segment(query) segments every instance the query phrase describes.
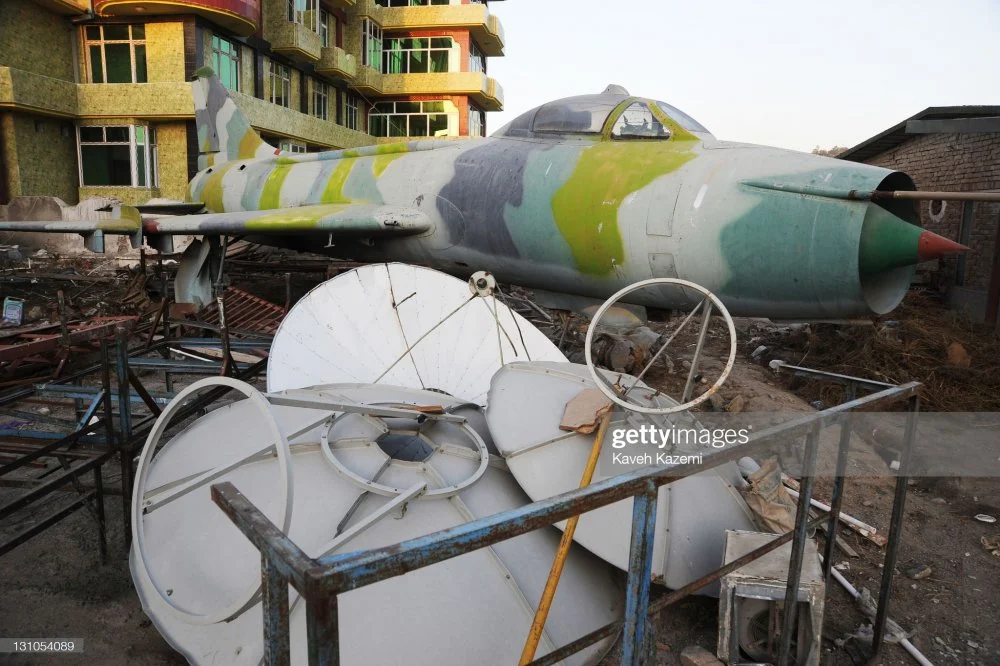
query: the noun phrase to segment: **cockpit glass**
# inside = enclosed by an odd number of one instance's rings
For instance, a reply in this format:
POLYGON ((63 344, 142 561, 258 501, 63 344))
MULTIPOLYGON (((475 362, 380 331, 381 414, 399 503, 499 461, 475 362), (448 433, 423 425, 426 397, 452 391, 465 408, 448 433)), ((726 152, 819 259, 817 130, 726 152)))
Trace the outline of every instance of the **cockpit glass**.
POLYGON ((670 130, 662 125, 645 102, 635 102, 626 108, 617 119, 612 130, 612 137, 616 139, 668 139, 671 135, 670 130))
POLYGON ((690 132, 694 132, 710 134, 708 130, 690 116, 673 106, 661 101, 655 102, 661 110, 673 119, 682 127, 690 132))
POLYGON ((606 95, 588 95, 551 102, 540 107, 534 119, 533 131, 538 132, 563 133, 600 133, 608 117, 623 100, 623 97, 606 95))

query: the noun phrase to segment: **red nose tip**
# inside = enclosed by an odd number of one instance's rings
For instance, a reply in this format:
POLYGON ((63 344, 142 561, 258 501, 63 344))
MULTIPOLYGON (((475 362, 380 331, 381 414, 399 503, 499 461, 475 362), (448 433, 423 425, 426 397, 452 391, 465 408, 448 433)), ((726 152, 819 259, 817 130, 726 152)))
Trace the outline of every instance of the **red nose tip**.
POLYGON ((925 231, 919 236, 918 247, 918 254, 920 261, 926 261, 938 258, 945 255, 954 253, 967 251, 969 248, 930 231, 925 231))

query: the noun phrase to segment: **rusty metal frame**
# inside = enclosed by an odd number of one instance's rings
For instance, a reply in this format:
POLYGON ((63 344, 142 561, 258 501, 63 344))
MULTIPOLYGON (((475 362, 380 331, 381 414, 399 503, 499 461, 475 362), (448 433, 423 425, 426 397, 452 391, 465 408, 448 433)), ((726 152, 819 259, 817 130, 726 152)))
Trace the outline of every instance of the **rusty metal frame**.
MULTIPOLYGON (((850 411, 907 399, 909 411, 888 542, 875 627, 872 662, 877 662, 887 621, 893 571, 897 559, 902 527, 908 453, 914 437, 919 405, 919 382, 894 386, 789 365, 785 370, 816 379, 846 383, 850 399, 843 404, 755 433, 747 445, 714 454, 700 464, 637 470, 513 510, 382 548, 310 558, 229 482, 212 485, 212 498, 261 553, 264 655, 266 663, 275 666, 290 664, 288 585, 292 585, 306 600, 307 650, 310 665, 339 665, 338 595, 488 546, 627 498, 635 498, 631 554, 626 591, 626 619, 599 629, 533 661, 531 666, 550 665, 624 629, 621 663, 627 665, 646 664, 653 645, 651 619, 663 609, 785 543, 792 542, 785 616, 794 618, 801 564, 808 530, 827 521, 829 532, 824 574, 830 576, 830 544, 834 543, 842 499, 846 458, 850 440, 850 411), (794 529, 762 547, 652 602, 650 598, 651 543, 658 487, 760 451, 777 436, 806 435, 806 461, 794 529), (843 424, 831 510, 810 521, 809 515, 819 431, 835 423, 843 424), (875 391, 863 398, 854 397, 858 390, 875 391)), ((782 627, 778 665, 790 664, 792 622, 782 627)))
MULTIPOLYGON (((70 433, 24 429, 0 430, 0 450, 9 439, 32 440, 39 444, 19 444, 5 452, 18 455, 13 461, 0 464, 0 486, 26 489, 23 494, 0 507, 0 522, 71 484, 78 496, 71 502, 0 544, 0 556, 81 508, 87 507, 97 522, 99 549, 102 563, 107 559, 107 545, 104 500, 109 491, 104 487, 102 468, 105 463, 117 456, 121 467, 121 487, 114 493, 122 496, 126 546, 130 541, 130 515, 134 452, 140 447, 160 412, 173 396, 170 390, 165 393, 148 391, 137 374, 138 370, 162 371, 167 379, 172 374, 233 374, 248 380, 265 369, 266 358, 254 364, 232 363, 229 348, 268 351, 271 341, 268 335, 229 341, 227 330, 222 329, 222 337, 145 340, 130 349, 130 329, 125 325, 135 318, 110 321, 86 332, 99 331, 102 341, 100 362, 58 379, 11 390, 0 396, 0 407, 9 413, 11 406, 30 398, 72 399, 76 404, 77 425, 70 433), (33 464, 42 458, 58 460, 63 472, 50 480, 10 478, 9 473, 33 464), (219 347, 226 351, 230 366, 223 359, 199 361, 169 359, 169 351, 186 346, 219 347), (84 386, 83 379, 100 372, 101 386, 84 386), (84 485, 82 475, 93 472, 93 484, 84 485), (146 414, 136 413, 136 407, 144 407, 146 414), (90 448, 74 448, 86 443, 90 448)), ((213 391, 200 396, 178 414, 177 423, 199 412, 223 395, 226 391, 213 391)), ((68 422, 38 417, 49 425, 71 426, 68 422)), ((54 344, 60 344, 65 340, 55 335, 54 344)))

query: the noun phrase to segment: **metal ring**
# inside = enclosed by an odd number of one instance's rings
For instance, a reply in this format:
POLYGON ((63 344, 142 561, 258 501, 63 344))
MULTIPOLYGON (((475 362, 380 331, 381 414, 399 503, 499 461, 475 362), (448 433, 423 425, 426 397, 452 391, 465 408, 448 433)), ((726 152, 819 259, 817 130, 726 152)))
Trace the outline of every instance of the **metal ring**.
POLYGON ((261 581, 255 577, 248 585, 247 591, 241 594, 237 601, 220 610, 210 614, 192 613, 177 605, 158 583, 151 567, 147 565, 143 525, 143 498, 145 486, 156 446, 169 424, 171 417, 184 405, 186 397, 208 387, 223 386, 237 390, 244 394, 249 402, 257 406, 264 415, 274 440, 281 480, 279 518, 276 522, 284 533, 288 533, 292 517, 293 491, 290 462, 290 452, 287 440, 281 432, 270 409, 270 404, 261 392, 244 382, 229 377, 220 376, 201 379, 182 390, 161 413, 149 435, 138 463, 132 501, 132 514, 131 519, 134 545, 139 553, 138 561, 145 570, 153 587, 170 609, 180 619, 194 625, 207 625, 225 621, 246 606, 255 597, 261 581))
POLYGON ((603 303, 592 318, 585 340, 585 357, 588 368, 599 390, 612 401, 625 409, 651 415, 665 415, 685 411, 705 401, 720 388, 730 374, 736 358, 736 331, 731 315, 719 299, 704 287, 692 282, 676 278, 652 278, 635 283, 620 290, 603 303), (614 304, 625 296, 641 289, 657 285, 673 285, 693 289, 707 298, 724 318, 728 327, 730 339, 730 350, 728 362, 719 378, 706 392, 690 401, 676 406, 661 408, 646 407, 623 400, 606 386, 606 380, 600 376, 592 358, 592 343, 598 321, 614 304))
MULTIPOLYGON (((329 431, 337 421, 347 414, 341 414, 321 434, 320 448, 324 456, 337 472, 359 488, 382 496, 395 497, 403 493, 406 489, 386 485, 366 478, 347 468, 334 453, 330 445, 329 431)), ((480 458, 478 468, 468 477, 460 483, 454 485, 426 491, 417 500, 447 498, 457 494, 474 483, 484 475, 489 463, 489 453, 485 443, 477 432, 466 422, 453 424, 460 428, 475 445, 480 458)), ((438 447, 434 446, 431 456, 420 463, 407 463, 414 465, 418 465, 429 460, 437 453, 438 447)), ((379 448, 380 452, 389 460, 394 460, 379 448)), ((369 417, 381 420, 377 417, 369 417)))

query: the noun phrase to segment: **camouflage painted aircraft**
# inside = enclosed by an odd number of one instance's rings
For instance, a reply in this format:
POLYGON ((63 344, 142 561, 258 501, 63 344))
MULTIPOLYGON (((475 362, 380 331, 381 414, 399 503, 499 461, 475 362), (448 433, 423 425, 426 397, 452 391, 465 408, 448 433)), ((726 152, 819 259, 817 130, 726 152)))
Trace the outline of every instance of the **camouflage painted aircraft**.
MULTIPOLYGON (((902 300, 917 263, 965 248, 920 228, 914 202, 871 200, 873 191, 915 189, 908 175, 881 168, 785 150, 716 140, 701 124, 667 103, 629 95, 622 87, 610 86, 601 94, 567 98, 542 105, 522 115, 488 138, 461 140, 421 140, 309 154, 290 154, 262 141, 210 68, 203 68, 193 81, 201 169, 189 183, 187 208, 208 211, 190 215, 141 215, 137 208, 116 207, 110 220, 95 222, 7 222, 0 229, 83 233, 93 250, 102 248, 104 233, 131 234, 134 240, 168 251, 171 235, 240 236, 270 244, 366 261, 403 261, 427 265, 463 277, 484 269, 503 281, 559 294, 603 298, 636 281, 652 277, 684 277, 718 293, 733 314, 798 319, 840 319, 888 312, 902 300)), ((682 292, 665 288, 641 293, 637 303, 670 309, 690 303, 682 292)))

